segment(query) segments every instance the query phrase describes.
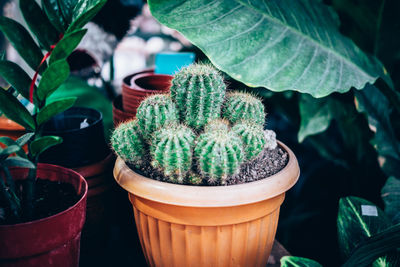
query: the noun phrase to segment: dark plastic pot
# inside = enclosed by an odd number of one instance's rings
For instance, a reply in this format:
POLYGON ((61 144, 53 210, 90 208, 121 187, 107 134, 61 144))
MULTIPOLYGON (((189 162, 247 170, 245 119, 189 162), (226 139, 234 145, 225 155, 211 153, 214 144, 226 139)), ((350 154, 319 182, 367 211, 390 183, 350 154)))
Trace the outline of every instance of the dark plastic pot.
POLYGON ((127 112, 135 114, 142 100, 148 96, 153 94, 157 94, 168 93, 171 85, 171 81, 173 77, 172 75, 155 74, 151 71, 147 71, 143 73, 139 73, 127 77, 123 80, 122 91, 122 103, 123 109, 127 112), (125 83, 128 77, 131 77, 130 83, 125 83))
MULTIPOLYGON (((64 182, 72 184, 80 198, 76 204, 64 211, 49 217, 26 223, 11 225, 4 225, 0 226, 0 266, 7 267, 46 266, 69 267, 78 266, 80 253, 80 242, 81 232, 85 221, 86 209, 86 200, 88 187, 86 182, 81 175, 69 169, 57 166, 46 164, 38 164, 37 175, 42 179, 64 182)), ((27 175, 27 169, 11 169, 12 176, 22 179, 27 175)))
POLYGON ((102 114, 95 109, 79 107, 74 107, 54 117, 45 124, 43 134, 59 136, 63 138, 62 143, 49 149, 40 156, 40 162, 44 162, 71 168, 75 168, 92 164, 105 159, 110 152, 105 140, 102 118, 102 114), (89 126, 81 129, 81 123, 86 119, 89 126))
POLYGON ((136 113, 130 113, 123 110, 122 103, 122 95, 118 95, 113 101, 113 120, 114 126, 116 126, 120 124, 122 122, 132 119, 136 116, 136 113))

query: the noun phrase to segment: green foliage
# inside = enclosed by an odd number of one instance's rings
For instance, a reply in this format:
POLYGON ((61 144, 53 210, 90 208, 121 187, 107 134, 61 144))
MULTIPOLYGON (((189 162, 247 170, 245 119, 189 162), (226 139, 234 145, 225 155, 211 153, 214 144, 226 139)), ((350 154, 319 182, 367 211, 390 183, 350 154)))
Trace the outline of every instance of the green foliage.
POLYGON ((51 64, 56 61, 63 59, 66 59, 73 51, 78 45, 86 33, 88 29, 82 29, 66 34, 57 44, 53 51, 49 60, 50 65, 51 64))
POLYGON ((290 256, 285 256, 280 259, 281 267, 322 267, 322 265, 315 261, 310 259, 300 257, 290 256))
POLYGON ((230 128, 230 124, 228 120, 219 118, 211 121, 207 124, 206 124, 204 128, 204 132, 225 131, 229 131, 230 128))
POLYGON ((387 214, 394 224, 400 223, 400 180, 395 177, 391 176, 392 177, 389 177, 381 191, 381 195, 383 200, 385 204, 385 213, 387 214))
MULTIPOLYGON (((168 125, 155 132, 151 140, 151 146, 150 150, 153 161, 152 162, 153 167, 161 169, 165 176, 173 183, 183 183, 185 177, 192 167, 192 157, 194 145, 195 135, 191 129, 184 125, 180 124, 181 125, 168 125)), ((194 183, 197 179, 189 179, 194 183)))
POLYGON ((137 168, 142 167, 146 156, 146 148, 144 140, 139 128, 137 119, 121 124, 113 131, 111 138, 111 144, 114 151, 119 156, 125 161, 132 164, 137 168))
POLYGON ((243 160, 243 149, 242 140, 232 131, 224 132, 226 131, 218 131, 214 132, 206 132, 202 134, 197 138, 194 153, 201 176, 205 178, 209 184, 214 184, 216 183, 225 184, 228 176, 238 173, 240 165, 243 160))
POLYGON ((149 0, 151 14, 162 23, 169 27, 177 30, 204 52, 214 65, 235 79, 240 81, 251 87, 263 86, 274 91, 294 90, 311 94, 316 97, 322 97, 334 92, 346 92, 352 87, 360 89, 364 87, 367 82, 372 83, 379 77, 387 77, 381 63, 375 58, 364 53, 349 39, 340 34, 338 29, 339 21, 334 11, 320 1, 304 0, 257 1, 222 0, 207 2, 196 0, 182 2, 177 0, 167 2, 160 0, 149 0))
POLYGON ((254 96, 248 93, 242 92, 232 92, 227 94, 226 100, 224 104, 223 113, 223 117, 229 120, 233 124, 234 124, 243 120, 253 121, 254 122, 261 125, 264 125, 265 119, 264 106, 261 100, 254 96))
POLYGON ((176 106, 169 95, 157 94, 156 95, 152 95, 143 100, 137 110, 137 114, 138 124, 142 132, 145 139, 149 139, 153 133, 155 131, 161 128, 162 126, 178 122, 177 111, 176 106))
POLYGON ((73 106, 77 98, 75 97, 69 97, 67 98, 59 99, 50 103, 47 104, 44 108, 39 111, 36 118, 37 124, 39 126, 46 122, 54 116, 64 111, 73 106))
POLYGON ((241 138, 243 142, 243 146, 246 160, 249 161, 257 157, 264 148, 266 141, 264 136, 264 132, 263 127, 253 122, 243 121, 238 123, 232 127, 232 131, 237 134, 241 138))
POLYGON ((39 83, 36 93, 38 97, 41 101, 50 96, 61 84, 65 82, 69 75, 69 66, 66 60, 62 58, 62 60, 57 61, 50 65, 43 74, 42 78, 39 83))
POLYGON ((209 65, 194 64, 183 68, 173 77, 171 88, 171 96, 177 105, 179 113, 180 120, 196 130, 202 129, 202 127, 212 120, 220 117, 221 107, 225 94, 226 87, 221 76, 213 67, 209 65))
POLYGON ((37 159, 38 156, 46 150, 51 147, 59 144, 62 143, 62 138, 57 136, 44 136, 42 137, 37 138, 32 142, 31 142, 29 147, 29 151, 32 156, 37 159))

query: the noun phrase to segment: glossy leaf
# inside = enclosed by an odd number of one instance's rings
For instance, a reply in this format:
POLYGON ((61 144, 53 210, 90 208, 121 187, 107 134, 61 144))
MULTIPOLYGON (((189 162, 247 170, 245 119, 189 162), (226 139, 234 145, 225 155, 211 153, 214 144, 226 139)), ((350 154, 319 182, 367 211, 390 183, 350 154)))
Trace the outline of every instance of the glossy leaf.
POLYGON ((28 130, 34 131, 35 127, 35 123, 31 115, 27 109, 19 102, 17 98, 13 96, 10 92, 0 87, 0 110, 10 119, 19 124, 23 126, 28 130))
POLYGON ((69 74, 69 66, 66 60, 58 60, 49 66, 43 74, 40 82, 38 86, 37 93, 39 100, 43 100, 49 96, 68 78, 69 74))
POLYGON ((16 140, 16 142, 19 146, 23 146, 24 145, 28 142, 30 141, 30 140, 34 135, 34 133, 27 133, 23 135, 16 140))
POLYGON ((62 138, 57 136, 43 136, 33 141, 30 145, 30 152, 31 152, 33 156, 37 157, 38 156, 43 152, 49 148, 58 144, 62 143, 62 138))
POLYGON ((73 19, 74 9, 76 5, 80 2, 88 2, 88 0, 64 0, 58 2, 59 5, 64 18, 69 24, 71 23, 73 19))
POLYGON ((67 32, 72 32, 76 30, 81 28, 93 18, 100 10, 105 4, 108 0, 80 0, 76 5, 73 12, 72 22, 70 26, 68 28, 67 32))
POLYGON ((64 33, 68 26, 68 23, 62 13, 61 8, 59 2, 61 1, 57 0, 42 0, 41 3, 44 10, 52 25, 57 29, 59 33, 64 33))
POLYGON ((16 167, 29 168, 33 169, 36 168, 34 164, 30 161, 27 159, 20 157, 9 157, 11 158, 7 158, 4 162, 4 165, 8 167, 16 167))
POLYGON ((321 1, 305 0, 272 0, 268 1, 256 0, 250 1, 234 0, 219 0, 208 2, 198 0, 180 1, 149 0, 150 9, 154 17, 167 26, 177 30, 206 54, 214 65, 234 78, 252 87, 262 86, 274 91, 293 90, 311 94, 315 97, 322 97, 334 92, 346 92, 352 87, 362 89, 367 82, 372 83, 380 76, 392 83, 385 73, 383 66, 376 58, 366 55, 349 39, 340 34, 338 29, 339 21, 335 12, 321 1))
POLYGON ((392 176, 393 177, 389 177, 381 191, 381 195, 383 200, 385 204, 385 212, 391 219, 394 224, 399 223, 400 223, 400 180, 392 176))
POLYGON ((322 265, 315 261, 310 259, 306 258, 291 256, 285 256, 280 259, 281 264, 281 267, 322 267, 322 265))
MULTIPOLYGON (((28 32, 22 25, 15 21, 6 17, 0 16, 0 29, 20 55, 32 69, 36 71, 43 57, 43 55, 40 49, 32 38, 28 32)), ((46 66, 45 62, 40 69, 42 71, 46 66)))
MULTIPOLYGON (((369 201, 355 197, 346 197, 341 199, 340 198, 338 217, 337 221, 339 246, 344 257, 348 258, 352 252, 357 246, 370 237, 379 233, 385 230, 391 226, 390 220, 381 209, 369 201)), ((381 257, 375 261, 374 266, 386 266, 382 264, 389 264, 387 257, 381 257)))
POLYGON ((38 113, 36 118, 37 122, 37 125, 41 125, 47 121, 54 116, 64 111, 73 106, 77 98, 75 97, 69 97, 67 98, 59 99, 53 102, 48 104, 38 113))
POLYGON ((32 81, 28 74, 18 65, 13 62, 5 60, 0 60, 0 76, 2 77, 14 88, 24 97, 29 100, 29 90, 31 82, 32 81))
POLYGON ((51 45, 55 44, 58 40, 58 34, 56 29, 52 25, 44 12, 37 3, 36 1, 28 0, 19 0, 19 6, 22 14, 29 28, 36 38, 41 46, 47 50, 50 50, 51 45))
POLYGON ((14 153, 18 152, 21 148, 17 145, 11 145, 7 147, 0 152, 0 158, 5 158, 14 153))
POLYGON ((56 46, 53 51, 49 60, 49 64, 51 64, 56 61, 59 60, 67 58, 73 51, 78 45, 87 31, 86 29, 81 29, 83 30, 79 30, 66 34, 60 41, 56 46))
MULTIPOLYGON (((24 145, 24 143, 16 141, 10 138, 5 136, 1 136, 0 138, 0 142, 9 147, 12 146, 16 146, 20 147, 24 145)), ((18 154, 17 155, 23 158, 26 158, 26 154, 24 150, 22 149, 20 149, 14 153, 18 154)), ((33 134, 33 133, 28 133, 23 136, 30 135, 31 138, 33 134)))

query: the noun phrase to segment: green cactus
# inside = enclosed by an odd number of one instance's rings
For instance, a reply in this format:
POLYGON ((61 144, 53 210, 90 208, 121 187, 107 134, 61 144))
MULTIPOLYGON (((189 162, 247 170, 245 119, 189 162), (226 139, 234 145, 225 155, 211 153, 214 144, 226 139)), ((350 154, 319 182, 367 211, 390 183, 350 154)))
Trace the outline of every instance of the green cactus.
POLYGON ((144 137, 148 140, 154 132, 163 126, 169 124, 178 122, 176 107, 174 103, 171 99, 170 95, 160 94, 156 94, 150 96, 143 100, 137 110, 136 116, 138 120, 138 125, 142 132, 144 137))
POLYGON ((228 120, 219 118, 211 121, 207 124, 206 124, 204 128, 204 132, 211 132, 223 130, 224 131, 229 131, 230 127, 230 124, 228 120))
POLYGON ((119 156, 125 161, 132 164, 137 168, 140 168, 144 163, 146 155, 146 149, 144 140, 138 126, 138 122, 135 118, 135 120, 120 124, 114 131, 111 137, 111 144, 114 151, 119 156))
POLYGON ((199 173, 207 180, 209 184, 226 184, 227 176, 238 173, 240 165, 243 159, 243 148, 241 139, 233 131, 216 131, 214 132, 206 132, 200 135, 196 141, 196 146, 194 152, 194 154, 198 164, 199 173))
POLYGON ((189 172, 187 179, 187 183, 191 185, 199 185, 203 183, 203 180, 201 176, 196 173, 192 172, 189 172))
POLYGON ((150 150, 153 161, 152 162, 153 167, 161 169, 165 176, 172 182, 179 183, 183 183, 185 177, 192 165, 192 158, 195 136, 192 130, 186 126, 179 124, 181 125, 168 125, 155 132, 151 141, 151 145, 150 150))
POLYGON ((262 126, 253 122, 242 121, 232 127, 232 131, 242 138, 243 144, 246 160, 251 160, 258 156, 259 154, 264 148, 266 142, 262 126))
POLYGON ((256 97, 250 94, 242 92, 232 92, 227 94, 226 102, 224 104, 223 113, 223 117, 229 120, 233 124, 234 124, 243 120, 249 121, 253 121, 258 124, 264 125, 265 118, 264 107, 262 101, 256 97))
POLYGON ((218 71, 208 65, 198 64, 194 64, 184 68, 173 77, 171 89, 171 96, 177 105, 179 113, 180 120, 196 130, 200 130, 205 125, 212 120, 220 117, 221 108, 225 95, 226 87, 222 78, 218 71))

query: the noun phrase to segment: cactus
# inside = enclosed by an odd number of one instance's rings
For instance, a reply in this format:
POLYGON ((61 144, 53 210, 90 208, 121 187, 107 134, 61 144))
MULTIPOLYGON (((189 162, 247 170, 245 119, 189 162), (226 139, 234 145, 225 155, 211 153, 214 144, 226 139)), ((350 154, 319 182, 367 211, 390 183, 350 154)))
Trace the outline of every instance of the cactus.
POLYGON ((132 164, 137 168, 139 168, 143 165, 146 154, 146 149, 144 140, 138 126, 138 122, 135 118, 135 120, 129 121, 125 123, 120 124, 114 131, 111 137, 111 144, 114 151, 119 156, 125 161, 132 164))
POLYGON ((258 156, 259 154, 264 148, 266 142, 263 129, 260 125, 253 122, 243 121, 233 126, 232 131, 242 138, 245 154, 246 160, 251 160, 258 156))
POLYGON ((152 163, 153 167, 161 169, 164 174, 171 182, 182 183, 187 173, 191 168, 192 164, 192 158, 195 136, 191 129, 183 125, 168 125, 155 132, 151 141, 151 154, 153 159, 152 163))
POLYGON ((196 141, 196 146, 194 152, 198 165, 199 173, 207 180, 209 184, 226 184, 227 176, 238 173, 241 162, 242 164, 243 154, 242 140, 234 132, 230 131, 217 131, 215 132, 206 132, 200 135, 196 141))
POLYGON ((214 68, 208 65, 196 64, 184 68, 173 77, 171 89, 171 96, 177 105, 179 113, 180 120, 196 130, 200 130, 205 125, 212 120, 220 117, 221 108, 225 95, 226 88, 222 77, 214 68))
POLYGON ((178 120, 176 107, 174 103, 169 95, 161 94, 156 94, 150 96, 143 100, 137 110, 137 114, 138 124, 142 132, 144 137, 148 140, 154 132, 166 124, 177 123, 178 120))
POLYGON ((204 128, 204 132, 210 132, 223 130, 224 131, 229 131, 230 127, 229 121, 219 118, 220 119, 215 119, 209 122, 204 128))
POLYGON ((248 121, 253 121, 258 124, 264 125, 265 118, 264 107, 262 101, 256 97, 250 94, 242 92, 232 92, 228 94, 225 102, 223 110, 223 117, 229 120, 233 125, 243 120, 248 121))
POLYGON ((201 176, 196 173, 192 172, 189 172, 187 179, 187 183, 191 185, 199 185, 203 183, 203 180, 201 176))

